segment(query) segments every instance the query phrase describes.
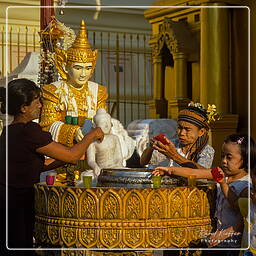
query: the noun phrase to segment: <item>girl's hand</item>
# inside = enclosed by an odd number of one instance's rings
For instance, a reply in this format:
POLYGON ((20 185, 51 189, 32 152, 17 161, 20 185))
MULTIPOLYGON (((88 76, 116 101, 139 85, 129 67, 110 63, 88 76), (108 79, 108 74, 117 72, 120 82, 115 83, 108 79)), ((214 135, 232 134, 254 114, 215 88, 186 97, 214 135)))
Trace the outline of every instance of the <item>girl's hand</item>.
POLYGON ((171 169, 168 167, 157 167, 152 173, 153 175, 158 176, 163 176, 167 174, 171 175, 171 169))
POLYGON ((209 247, 212 247, 216 246, 224 240, 225 240, 226 236, 225 237, 225 233, 223 233, 223 230, 219 230, 217 231, 211 235, 210 235, 208 239, 209 239, 208 243, 209 247))
POLYGON ((218 167, 214 168, 212 168, 211 171, 212 176, 215 181, 221 184, 224 183, 226 183, 225 176, 225 175, 222 169, 218 167))

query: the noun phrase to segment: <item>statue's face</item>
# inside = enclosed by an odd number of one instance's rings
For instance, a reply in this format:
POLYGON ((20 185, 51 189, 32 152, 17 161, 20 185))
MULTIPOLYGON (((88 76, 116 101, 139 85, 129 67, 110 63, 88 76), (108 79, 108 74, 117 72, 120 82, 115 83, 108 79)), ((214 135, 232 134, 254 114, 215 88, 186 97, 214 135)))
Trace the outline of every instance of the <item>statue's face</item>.
POLYGON ((102 115, 102 116, 97 117, 95 120, 95 122, 96 126, 101 128, 104 134, 109 134, 112 126, 111 121, 112 120, 108 117, 106 117, 102 115))
POLYGON ((87 63, 84 63, 74 62, 69 65, 66 68, 68 75, 68 77, 67 82, 74 86, 75 87, 79 88, 86 84, 90 77, 91 77, 93 70, 92 64, 91 62, 87 63))

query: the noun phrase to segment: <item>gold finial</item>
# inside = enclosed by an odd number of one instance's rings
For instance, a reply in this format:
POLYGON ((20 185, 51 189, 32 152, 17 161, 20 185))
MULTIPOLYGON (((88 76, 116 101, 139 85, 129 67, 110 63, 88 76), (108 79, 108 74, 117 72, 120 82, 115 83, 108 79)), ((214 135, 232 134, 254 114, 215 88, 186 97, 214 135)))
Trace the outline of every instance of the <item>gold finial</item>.
POLYGON ((81 20, 80 26, 80 30, 72 46, 72 48, 91 49, 89 48, 91 48, 88 40, 87 35, 86 26, 84 20, 81 20))
POLYGON ((78 34, 73 44, 67 51, 67 62, 92 62, 94 67, 96 60, 97 50, 92 51, 87 37, 87 33, 85 24, 84 20, 82 20, 80 25, 80 29, 78 34))

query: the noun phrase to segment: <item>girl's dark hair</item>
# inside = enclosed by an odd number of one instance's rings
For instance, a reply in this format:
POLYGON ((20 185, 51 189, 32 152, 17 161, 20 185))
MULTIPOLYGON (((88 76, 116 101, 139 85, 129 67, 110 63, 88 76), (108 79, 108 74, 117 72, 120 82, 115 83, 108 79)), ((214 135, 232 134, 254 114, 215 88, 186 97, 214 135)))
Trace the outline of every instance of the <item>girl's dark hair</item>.
POLYGON ((250 165, 251 169, 252 169, 256 168, 256 148, 255 143, 253 139, 247 135, 241 134, 233 134, 229 136, 224 140, 224 143, 228 143, 231 142, 236 143, 240 146, 241 154, 243 162, 242 166, 239 168, 244 168, 248 170, 248 157, 250 157, 250 165), (250 144, 250 153, 249 150, 249 142, 250 144))
MULTIPOLYGON (((33 100, 38 98, 41 94, 41 90, 33 81, 26 79, 22 78, 20 79, 16 79, 9 82, 7 90, 8 90, 8 114, 12 115, 16 115, 20 113, 21 113, 21 107, 24 106, 29 106, 32 102, 33 100)), ((1 112, 6 113, 6 96, 4 88, 0 90, 0 101, 2 102, 1 107, 1 112)))

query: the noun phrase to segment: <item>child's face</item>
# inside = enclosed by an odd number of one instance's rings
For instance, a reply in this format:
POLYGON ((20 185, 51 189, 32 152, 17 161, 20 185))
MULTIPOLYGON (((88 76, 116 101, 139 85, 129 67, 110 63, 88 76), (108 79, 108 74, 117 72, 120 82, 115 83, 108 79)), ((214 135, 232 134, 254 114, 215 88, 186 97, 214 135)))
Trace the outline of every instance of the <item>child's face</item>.
POLYGON ((236 143, 230 142, 228 143, 224 143, 222 147, 221 161, 221 165, 223 170, 226 174, 228 176, 233 176, 240 173, 244 169, 240 169, 243 163, 242 156, 241 158, 240 146, 236 143))

